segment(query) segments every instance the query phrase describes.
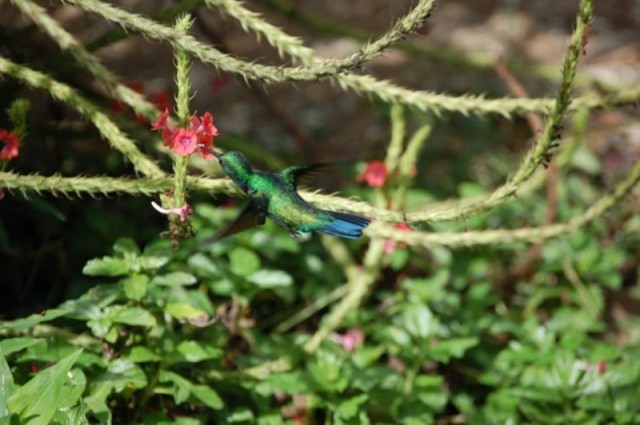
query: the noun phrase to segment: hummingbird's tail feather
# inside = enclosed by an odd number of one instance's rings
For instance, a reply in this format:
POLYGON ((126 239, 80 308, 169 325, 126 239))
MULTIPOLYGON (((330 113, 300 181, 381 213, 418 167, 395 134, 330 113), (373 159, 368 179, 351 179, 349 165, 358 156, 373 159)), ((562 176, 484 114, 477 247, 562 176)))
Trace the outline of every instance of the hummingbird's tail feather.
POLYGON ((340 237, 351 239, 355 239, 361 236, 364 228, 367 227, 370 221, 369 219, 354 215, 344 213, 328 211, 323 211, 330 215, 331 215, 334 220, 330 223, 317 231, 331 236, 340 237))

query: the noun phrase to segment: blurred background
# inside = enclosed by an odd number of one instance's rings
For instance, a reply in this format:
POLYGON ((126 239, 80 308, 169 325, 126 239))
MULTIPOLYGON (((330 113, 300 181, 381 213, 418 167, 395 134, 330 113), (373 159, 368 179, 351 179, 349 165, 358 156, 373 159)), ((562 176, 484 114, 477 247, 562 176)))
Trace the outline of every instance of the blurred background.
MULTIPOLYGON (((575 21, 577 1, 453 0, 441 2, 428 22, 401 47, 389 50, 361 71, 406 87, 455 95, 516 96, 508 84, 510 75, 533 97, 554 96, 569 35, 575 21)), ((334 88, 324 81, 264 86, 194 63, 192 71, 193 113, 212 112, 221 135, 215 142, 222 148, 243 150, 257 166, 274 170, 287 165, 321 161, 339 164, 339 172, 320 177, 315 184, 328 192, 337 191, 368 197, 354 179, 368 161, 383 158, 389 136, 388 106, 373 100, 334 88)), ((88 259, 106 254, 117 238, 129 237, 144 246, 167 228, 166 219, 151 209, 147 197, 120 196, 67 198, 9 192, 0 203, 0 318, 7 319, 42 310, 85 292, 94 283, 80 272, 88 259)), ((467 116, 451 113, 437 117, 434 131, 419 161, 414 187, 430 200, 464 196, 465 188, 480 191, 496 187, 517 165, 533 134, 525 116, 508 119, 495 115, 467 116)), ((120 176, 134 173, 131 166, 100 137, 94 128, 70 109, 39 91, 30 91, 11 78, 1 78, 0 91, 0 129, 9 127, 5 110, 16 96, 31 100, 28 132, 18 157, 4 167, 22 173, 120 176)), ((409 0, 265 0, 244 2, 249 8, 263 14, 268 21, 299 37, 323 57, 342 57, 356 51, 363 41, 383 33, 415 3, 409 0)), ((162 107, 172 105, 174 90, 172 54, 168 46, 125 32, 101 19, 59 2, 47 1, 39 3, 129 85, 162 107)), ((159 139, 148 131, 148 124, 114 101, 82 71, 7 0, 0 0, 0 53, 14 61, 45 71, 78 89, 118 119, 120 125, 168 170, 170 163, 157 149, 159 139)), ((596 16, 579 72, 578 94, 591 90, 603 92, 640 84, 640 1, 619 0, 596 3, 596 16)), ((597 111, 589 118, 583 174, 571 191, 605 192, 640 158, 640 127, 637 107, 597 111)), ((281 64, 276 51, 215 11, 192 5, 193 35, 229 54, 261 63, 281 64)), ((113 1, 128 10, 169 21, 176 1, 113 1)), ((637 248, 627 248, 616 272, 629 288, 637 281, 637 248)), ((542 205, 540 211, 526 207, 509 214, 511 227, 542 220, 546 196, 543 190, 533 202, 542 205)), ((638 197, 610 220, 604 240, 614 239, 623 222, 634 219, 638 197)), ((192 203, 228 204, 228 200, 192 193, 192 203)), ((493 267, 506 270, 511 265, 511 254, 500 253, 493 267)), ((192 173, 213 172, 204 163, 196 163, 192 173)))

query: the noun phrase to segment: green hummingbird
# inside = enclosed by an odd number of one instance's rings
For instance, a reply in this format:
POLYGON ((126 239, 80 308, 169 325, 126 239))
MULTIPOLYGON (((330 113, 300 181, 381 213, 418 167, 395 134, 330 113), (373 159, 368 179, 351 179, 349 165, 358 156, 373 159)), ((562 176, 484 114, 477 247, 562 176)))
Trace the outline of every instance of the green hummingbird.
POLYGON ((247 194, 249 201, 236 219, 214 236, 214 241, 255 226, 264 225, 266 217, 288 230, 292 237, 297 238, 303 233, 317 232, 333 236, 354 239, 360 237, 364 228, 370 223, 369 219, 354 215, 320 209, 303 200, 297 191, 297 185, 302 178, 325 166, 321 164, 289 167, 279 172, 267 172, 253 168, 241 152, 231 151, 221 152, 202 146, 201 148, 213 154, 219 161, 223 170, 229 178, 247 194))

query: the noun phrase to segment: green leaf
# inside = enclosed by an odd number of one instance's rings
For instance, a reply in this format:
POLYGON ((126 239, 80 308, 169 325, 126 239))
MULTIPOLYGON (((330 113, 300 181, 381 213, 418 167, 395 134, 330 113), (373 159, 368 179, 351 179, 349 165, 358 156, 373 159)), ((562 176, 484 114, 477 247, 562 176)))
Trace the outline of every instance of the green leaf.
POLYGON ((286 287, 292 285, 294 279, 288 273, 278 270, 260 270, 248 276, 247 280, 252 283, 261 288, 267 289, 269 288, 286 287))
POLYGON ((119 238, 115 243, 113 247, 114 252, 118 253, 124 255, 122 256, 132 255, 137 257, 140 253, 140 250, 135 242, 130 238, 119 238))
POLYGON ((81 348, 40 373, 14 392, 8 401, 7 406, 10 413, 18 415, 22 422, 32 425, 49 424, 51 419, 59 408, 75 404, 79 395, 72 374, 70 377, 70 370, 82 352, 81 348))
POLYGON ((117 276, 129 274, 130 268, 129 261, 122 258, 107 257, 100 258, 89 260, 82 270, 83 274, 91 276, 117 276))
POLYGON ((48 310, 43 314, 34 314, 26 318, 17 320, 12 322, 7 322, 0 325, 0 329, 6 329, 17 330, 17 331, 29 329, 40 323, 47 322, 69 314, 73 311, 69 308, 59 308, 57 309, 52 309, 48 310))
POLYGON ((94 379, 95 382, 109 382, 112 388, 119 392, 121 392, 126 389, 144 388, 147 384, 147 377, 143 370, 137 365, 128 360, 118 359, 110 362, 106 372, 94 379))
POLYGON ((201 253, 197 253, 187 259, 187 263, 192 271, 199 276, 207 278, 216 277, 222 276, 222 272, 219 266, 209 257, 201 253))
POLYGON ((134 363, 155 362, 161 361, 162 357, 152 351, 148 348, 143 346, 136 346, 131 348, 129 352, 125 354, 122 358, 129 361, 134 363))
POLYGON ((311 391, 306 378, 301 371, 293 371, 282 373, 272 374, 266 377, 259 385, 259 391, 264 394, 271 394, 275 391, 281 391, 287 394, 309 394, 311 391))
POLYGON ((95 380, 90 387, 90 394, 83 399, 89 409, 98 419, 99 423, 104 424, 111 425, 112 421, 112 415, 106 401, 112 391, 114 386, 111 381, 101 381, 95 380))
POLYGON ((343 354, 332 350, 321 349, 316 352, 316 357, 315 361, 311 362, 307 365, 308 370, 315 383, 324 391, 332 393, 339 393, 347 386, 349 378, 346 368, 344 367, 345 359, 339 356, 343 354))
POLYGON ((340 402, 337 408, 337 413, 344 419, 348 420, 356 417, 361 410, 361 405, 368 400, 368 394, 362 394, 347 399, 340 402))
POLYGON ((155 317, 150 313, 142 308, 136 307, 113 306, 105 309, 105 316, 109 318, 112 322, 125 324, 133 326, 151 327, 156 326, 157 323, 155 317))
POLYGON ((170 286, 184 286, 191 285, 197 283, 197 278, 193 275, 189 273, 179 271, 171 273, 154 277, 151 281, 151 285, 170 286))
POLYGON ((44 340, 39 338, 18 337, 16 338, 10 338, 0 341, 0 349, 2 353, 6 356, 22 350, 38 343, 44 342, 44 340))
POLYGON ((403 248, 396 247, 393 251, 391 255, 390 261, 390 265, 392 269, 397 271, 405 267, 407 263, 411 258, 411 254, 410 250, 403 248))
POLYGON ((14 392, 15 388, 12 374, 3 352, 2 347, 0 347, 0 419, 1 419, 9 415, 9 412, 7 408, 7 402, 11 396, 14 392))
POLYGON ((62 410, 57 411, 52 419, 52 423, 56 425, 89 425, 89 421, 86 417, 88 407, 85 403, 81 403, 74 407, 70 408, 66 408, 62 410))
POLYGON ((259 257, 252 251, 246 248, 241 247, 233 249, 229 254, 230 264, 230 270, 234 273, 241 276, 248 276, 260 269, 261 262, 259 257))
POLYGON ((431 311, 426 305, 421 304, 411 303, 403 312, 401 318, 401 322, 403 326, 414 338, 421 339, 425 339, 431 336, 435 330, 435 320, 431 311))
POLYGON ((147 290, 147 286, 149 279, 146 275, 141 274, 137 274, 123 279, 119 282, 123 285, 126 296, 130 299, 136 301, 140 301, 145 295, 147 290))
POLYGON ((163 256, 142 256, 144 257, 139 257, 135 263, 133 270, 137 272, 138 271, 151 270, 155 270, 160 268, 169 262, 170 258, 163 256))
POLYGON ((189 362, 199 362, 201 361, 220 357, 222 354, 222 350, 209 346, 204 346, 199 343, 195 341, 182 341, 177 347, 177 351, 183 355, 185 359, 189 362))
POLYGON ((179 320, 185 320, 196 319, 200 318, 204 316, 208 316, 207 313, 202 310, 196 308, 190 304, 181 302, 175 302, 169 303, 165 306, 165 312, 169 314, 179 320))
POLYGON ((431 355, 437 360, 444 362, 448 362, 450 358, 461 358, 467 350, 477 345, 479 340, 475 337, 468 337, 466 338, 457 338, 440 341, 433 347, 431 349, 431 355))
POLYGON ((240 407, 234 409, 226 418, 227 423, 255 423, 255 418, 253 412, 247 407, 240 407))
POLYGON ((190 381, 177 373, 169 371, 162 371, 159 378, 160 382, 170 382, 175 385, 173 394, 175 402, 179 405, 188 399, 190 395, 192 395, 203 403, 208 407, 217 410, 224 407, 224 403, 217 393, 210 386, 194 384, 190 381))
POLYGON ((208 386, 204 385, 194 385, 191 389, 192 393, 195 397, 201 401, 208 407, 212 409, 217 410, 222 409, 224 405, 223 401, 218 394, 218 393, 208 386))

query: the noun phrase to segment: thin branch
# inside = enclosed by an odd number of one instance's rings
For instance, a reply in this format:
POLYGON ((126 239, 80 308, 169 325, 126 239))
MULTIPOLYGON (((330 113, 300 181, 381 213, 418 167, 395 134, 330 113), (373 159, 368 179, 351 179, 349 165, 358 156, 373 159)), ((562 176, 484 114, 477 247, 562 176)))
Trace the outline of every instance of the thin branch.
MULTIPOLYGON (((574 83, 579 58, 582 53, 582 46, 583 38, 591 23, 593 12, 591 0, 581 0, 577 21, 563 65, 563 77, 551 114, 547 119, 543 130, 532 149, 528 151, 521 165, 507 182, 482 199, 449 209, 445 209, 439 212, 439 220, 455 219, 468 216, 486 211, 495 207, 515 196, 518 190, 533 174, 540 165, 546 161, 549 149, 553 147, 553 143, 559 139, 560 124, 566 113, 571 102, 571 94, 574 83)), ((412 216, 411 220, 426 221, 426 213, 423 217, 419 213, 412 216)))
MULTIPOLYGON (((72 3, 86 10, 97 13, 112 21, 116 21, 129 28, 137 30, 151 38, 168 41, 178 46, 205 63, 213 64, 220 69, 239 74, 246 79, 258 79, 265 83, 291 81, 315 80, 321 77, 328 77, 338 86, 366 96, 374 97, 389 103, 398 103, 438 114, 445 112, 455 112, 465 114, 499 114, 506 117, 529 112, 547 113, 553 108, 554 99, 515 99, 511 98, 487 99, 481 96, 462 96, 458 97, 408 89, 365 75, 358 75, 342 72, 349 67, 336 66, 337 61, 315 59, 305 67, 290 68, 272 67, 242 61, 220 52, 188 35, 180 35, 167 26, 156 23, 139 15, 133 14, 94 0, 68 0, 72 3), (342 73, 336 75, 335 71, 340 69, 342 73)), ((612 95, 604 96, 593 93, 577 99, 572 103, 570 110, 585 108, 592 109, 634 103, 640 99, 640 86, 626 89, 612 95)), ((254 19, 243 22, 246 27, 266 38, 288 54, 298 54, 307 61, 309 57, 305 50, 301 55, 300 49, 305 47, 291 42, 292 38, 287 38, 289 44, 281 44, 282 37, 268 37, 270 31, 281 31, 270 25, 265 29, 264 20, 254 19)), ((236 18, 232 13, 235 9, 224 9, 224 12, 236 18)), ((313 56, 313 50, 308 50, 313 56)))
POLYGON ((190 53, 205 63, 210 63, 225 71, 241 74, 246 79, 255 79, 270 83, 293 81, 305 81, 314 80, 355 68, 379 55, 391 43, 398 40, 421 24, 434 6, 436 0, 422 0, 403 18, 378 40, 363 47, 362 51, 345 58, 317 61, 312 65, 297 67, 275 67, 245 62, 225 54, 199 41, 190 35, 180 34, 168 27, 157 23, 140 15, 128 12, 111 5, 95 0, 68 0, 66 1, 88 11, 102 16, 111 22, 117 22, 121 25, 140 32, 151 38, 168 41, 175 47, 190 53))

